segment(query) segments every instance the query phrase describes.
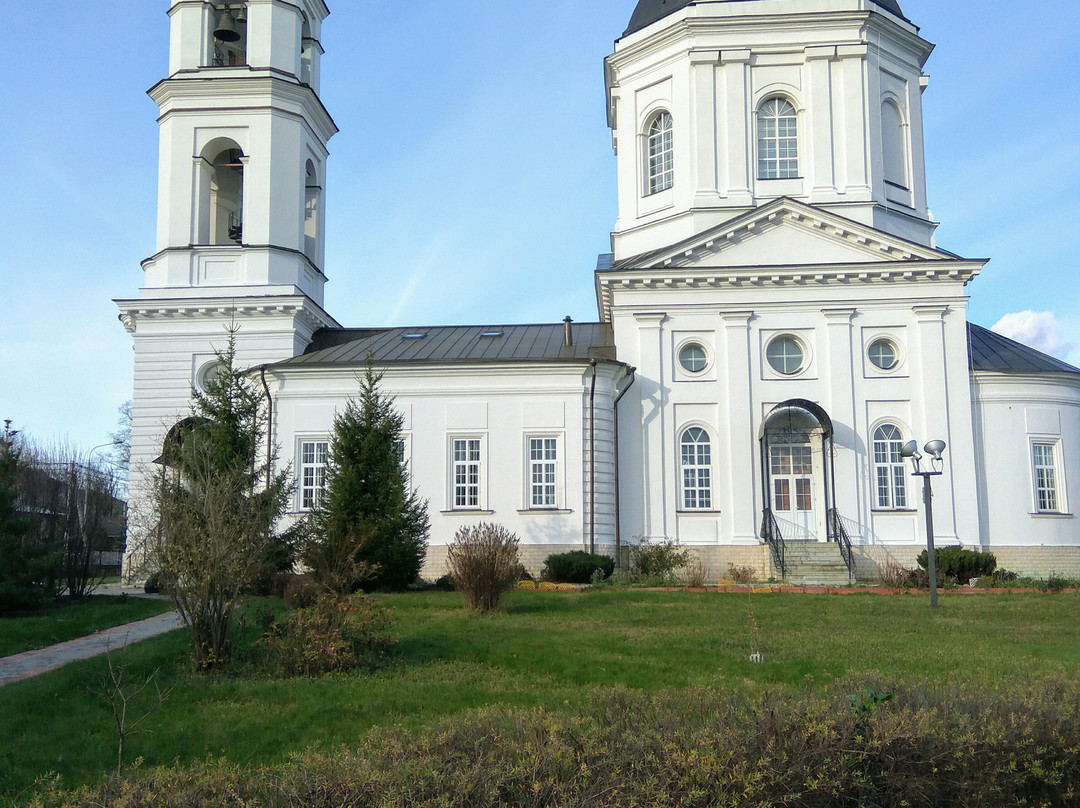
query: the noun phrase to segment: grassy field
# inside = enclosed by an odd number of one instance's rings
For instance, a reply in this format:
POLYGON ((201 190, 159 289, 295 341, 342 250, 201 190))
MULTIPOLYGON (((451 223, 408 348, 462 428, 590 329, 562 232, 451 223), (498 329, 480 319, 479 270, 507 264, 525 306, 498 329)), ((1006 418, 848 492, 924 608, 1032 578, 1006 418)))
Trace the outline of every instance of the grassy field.
MULTIPOLYGON (((752 598, 757 647, 766 655, 764 664, 750 663, 752 636, 747 594, 621 591, 577 593, 510 592, 504 612, 488 618, 468 617, 453 593, 428 593, 380 597, 381 602, 394 608, 399 641, 392 666, 377 673, 321 680, 279 680, 193 674, 186 660, 187 636, 179 631, 139 644, 122 655, 133 675, 158 671, 162 686, 173 688, 166 704, 151 720, 152 730, 129 741, 129 757, 141 756, 147 766, 222 756, 243 763, 274 763, 307 748, 327 750, 354 744, 373 726, 420 727, 446 715, 486 705, 539 705, 570 710, 589 702, 598 690, 619 684, 655 692, 695 685, 727 689, 775 687, 821 689, 840 676, 874 670, 890 677, 912 677, 948 681, 1016 681, 1076 670, 1080 664, 1080 596, 1072 594, 941 595, 942 608, 932 613, 924 596, 754 594, 752 598)), ((68 785, 99 778, 115 763, 115 742, 110 713, 87 688, 100 685, 106 661, 97 658, 0 689, 0 793, 15 799, 40 775, 59 771, 68 785)))
POLYGON ((37 649, 159 614, 172 608, 169 601, 121 596, 95 596, 75 601, 62 601, 44 610, 25 616, 0 618, 0 657, 37 649))

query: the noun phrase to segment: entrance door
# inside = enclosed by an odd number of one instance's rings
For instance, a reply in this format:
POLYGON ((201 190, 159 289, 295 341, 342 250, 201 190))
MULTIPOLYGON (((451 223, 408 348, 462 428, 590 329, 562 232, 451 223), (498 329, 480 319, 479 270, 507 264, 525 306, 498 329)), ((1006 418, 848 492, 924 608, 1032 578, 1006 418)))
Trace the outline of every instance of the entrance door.
POLYGON ((816 540, 813 488, 813 455, 810 441, 806 441, 775 443, 769 445, 772 510, 779 523, 781 532, 785 539, 796 540, 816 540))

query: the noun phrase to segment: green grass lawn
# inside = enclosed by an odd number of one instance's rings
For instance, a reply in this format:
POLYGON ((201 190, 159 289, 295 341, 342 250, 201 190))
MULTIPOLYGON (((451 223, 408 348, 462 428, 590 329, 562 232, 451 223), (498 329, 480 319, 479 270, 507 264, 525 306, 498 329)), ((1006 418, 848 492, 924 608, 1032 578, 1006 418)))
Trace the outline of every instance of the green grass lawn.
POLYGON ((173 607, 169 601, 121 596, 94 596, 74 601, 62 601, 44 610, 23 616, 0 618, 0 657, 37 649, 87 635, 97 631, 140 620, 169 610, 173 607))
MULTIPOLYGON (((840 676, 874 670, 888 677, 1008 682, 1073 671, 1080 667, 1080 595, 1068 594, 941 595, 942 608, 932 614, 925 596, 754 594, 752 602, 764 664, 750 663, 751 637, 747 594, 622 591, 576 593, 510 592, 503 612, 488 618, 468 617, 452 592, 382 596, 379 601, 394 608, 399 641, 393 664, 379 673, 318 680, 270 680, 194 674, 187 660, 187 635, 176 631, 118 653, 133 674, 147 675, 157 669, 163 686, 173 688, 166 705, 150 719, 152 730, 129 740, 128 756, 156 766, 220 755, 242 763, 274 763, 302 749, 332 750, 342 744, 355 745, 370 727, 400 724, 414 729, 459 711, 486 705, 539 705, 569 710, 588 702, 598 690, 620 684, 644 690, 677 689, 692 685, 731 689, 772 687, 823 688, 840 676)), ((46 772, 60 772, 69 785, 101 777, 115 762, 113 721, 100 698, 87 691, 102 681, 106 660, 96 658, 0 689, 0 793, 15 798, 46 772)))

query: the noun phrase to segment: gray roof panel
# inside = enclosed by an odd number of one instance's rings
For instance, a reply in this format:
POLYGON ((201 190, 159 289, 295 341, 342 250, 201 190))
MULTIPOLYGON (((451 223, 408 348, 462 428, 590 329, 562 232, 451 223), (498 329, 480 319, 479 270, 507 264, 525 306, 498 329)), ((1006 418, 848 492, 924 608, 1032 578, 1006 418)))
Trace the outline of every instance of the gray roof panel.
POLYGON ((1080 374, 1080 369, 1028 346, 972 323, 968 323, 969 361, 971 371, 980 371, 1010 373, 1061 373, 1080 374))
MULTIPOLYGON (((695 5, 700 0, 639 0, 623 36, 634 33, 689 5, 695 5)), ((902 19, 908 21, 901 10, 897 0, 872 0, 875 4, 902 19)), ((741 2, 744 0, 706 0, 710 2, 741 2)))
POLYGON ((444 326, 400 327, 381 329, 320 329, 303 355, 276 364, 288 366, 327 365, 363 365, 369 354, 377 364, 544 362, 582 362, 594 359, 615 360, 616 354, 610 325, 602 323, 572 323, 573 345, 564 345, 564 323, 534 325, 444 326), (485 332, 499 332, 499 336, 483 336, 485 332), (424 334, 422 338, 408 338, 408 334, 424 334))

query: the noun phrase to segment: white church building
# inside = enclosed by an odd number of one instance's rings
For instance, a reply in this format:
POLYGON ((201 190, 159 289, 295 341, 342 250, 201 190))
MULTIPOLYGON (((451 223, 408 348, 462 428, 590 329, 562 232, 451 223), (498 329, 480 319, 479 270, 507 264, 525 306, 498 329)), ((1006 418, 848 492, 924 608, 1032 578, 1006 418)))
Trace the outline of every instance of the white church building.
POLYGON ((229 324, 238 324, 237 353, 267 393, 274 440, 296 477, 295 514, 312 507, 324 479, 330 428, 370 354, 404 418, 403 458, 432 518, 425 576, 440 575, 447 545, 459 527, 482 521, 500 522, 520 536, 525 564, 538 571, 549 553, 577 549, 621 554, 640 539, 671 539, 696 550, 719 577, 733 563, 754 565, 762 576, 805 580, 831 565, 864 580, 887 558, 909 566, 926 543, 921 484, 899 453, 907 441, 945 440, 942 474, 933 481, 936 542, 994 551, 1001 566, 1023 573, 1080 573, 1080 370, 966 321, 967 285, 985 264, 938 248, 927 200, 922 119, 923 67, 932 49, 894 0, 640 0, 604 66, 607 110, 617 162, 618 210, 610 249, 596 264, 597 322, 389 328, 344 328, 324 309, 324 205, 327 145, 337 128, 319 99, 322 24, 329 12, 322 0, 175 0, 172 5, 169 75, 149 91, 161 110, 157 252, 145 261, 139 296, 118 301, 121 320, 134 339, 133 469, 153 461, 170 426, 187 415, 191 389, 212 373, 229 324))

